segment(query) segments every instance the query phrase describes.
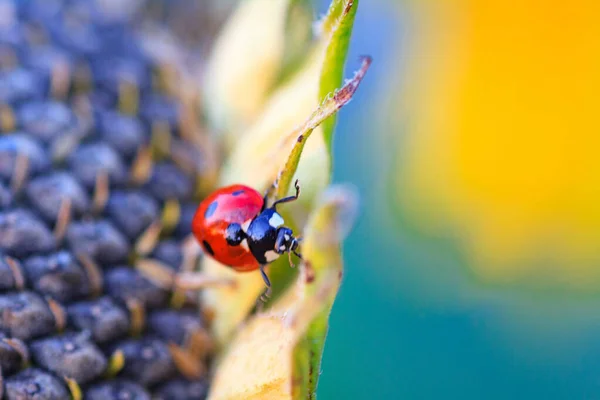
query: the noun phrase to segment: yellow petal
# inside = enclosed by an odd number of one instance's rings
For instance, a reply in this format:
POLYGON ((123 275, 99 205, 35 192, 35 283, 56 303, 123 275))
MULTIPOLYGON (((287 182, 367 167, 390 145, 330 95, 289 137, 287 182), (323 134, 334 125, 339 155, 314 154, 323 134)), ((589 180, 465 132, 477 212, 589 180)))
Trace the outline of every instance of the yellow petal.
MULTIPOLYGON (((288 156, 292 146, 286 148, 281 142, 283 137, 293 131, 315 110, 319 102, 319 80, 323 65, 325 42, 313 50, 306 67, 299 71, 292 80, 282 86, 272 95, 255 123, 238 138, 238 142, 225 165, 221 177, 221 184, 238 182, 265 189, 269 186, 288 156)), ((321 171, 329 171, 329 162, 321 130, 317 128, 315 134, 305 147, 300 169, 304 167, 309 156, 321 171)), ((322 189, 328 179, 328 174, 322 173, 316 176, 301 176, 305 191, 312 191, 311 185, 322 189)))
MULTIPOLYGON (((318 37, 301 68, 272 94, 254 124, 237 139, 235 147, 229 156, 221 176, 220 184, 243 183, 260 190, 266 190, 275 179, 294 147, 294 134, 307 118, 317 109, 325 96, 320 93, 323 88, 343 79, 341 67, 330 65, 326 63, 344 63, 351 29, 358 1, 348 0, 334 0, 318 37)), ((265 287, 259 273, 235 273, 209 258, 204 258, 201 267, 208 275, 236 279, 236 289, 220 288, 210 288, 202 292, 203 304, 214 311, 213 333, 220 343, 226 342, 239 324, 253 307, 258 296, 265 287)), ((321 130, 317 127, 305 146, 299 162, 296 177, 301 178, 302 194, 298 203, 285 208, 287 212, 304 208, 305 216, 314 199, 328 183, 330 174, 329 155, 321 130)), ((303 227, 303 221, 294 221, 297 226, 303 227)))
MULTIPOLYGON (((319 206, 311 216, 310 221, 305 232, 306 244, 304 255, 310 267, 304 267, 297 282, 267 312, 254 315, 241 329, 229 345, 218 365, 211 386, 209 400, 258 399, 293 399, 295 354, 298 343, 303 339, 315 318, 328 314, 338 289, 342 270, 342 263, 339 247, 353 221, 357 205, 355 192, 344 187, 334 187, 327 192, 319 206)), ((318 377, 318 368, 315 368, 311 378, 316 381, 318 377)), ((312 369, 306 366, 305 371, 312 369)), ((321 332, 323 337, 327 332, 321 332)))
POLYGON ((286 53, 286 25, 290 8, 299 9, 291 0, 247 0, 240 3, 223 28, 215 42, 208 64, 203 85, 208 115, 212 123, 218 130, 222 130, 227 147, 234 141, 239 129, 243 128, 253 120, 263 107, 268 94, 278 79, 286 53))
POLYGON ((412 66, 406 80, 410 86, 404 97, 408 118, 408 140, 402 143, 398 196, 415 222, 433 232, 448 228, 460 239, 470 265, 480 277, 495 282, 557 283, 563 287, 594 288, 600 281, 600 158, 600 124, 597 111, 600 88, 600 23, 600 3, 592 0, 541 3, 531 0, 516 2, 482 0, 454 2, 446 5, 430 2, 411 2, 418 39, 411 47, 418 50, 409 56, 412 66))

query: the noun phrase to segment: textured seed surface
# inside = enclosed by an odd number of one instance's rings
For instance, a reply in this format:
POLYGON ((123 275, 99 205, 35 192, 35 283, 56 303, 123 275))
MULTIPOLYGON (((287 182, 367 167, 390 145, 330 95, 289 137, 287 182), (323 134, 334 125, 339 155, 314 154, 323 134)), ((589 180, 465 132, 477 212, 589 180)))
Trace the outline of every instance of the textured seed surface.
POLYGON ((180 238, 185 237, 191 233, 191 228, 193 219, 195 214, 198 207, 196 203, 184 203, 181 207, 181 214, 174 233, 180 238))
POLYGON ((4 256, 0 252, 0 292, 5 291, 11 290, 16 288, 16 282, 12 268, 9 265, 4 256))
POLYGON ((148 323, 152 332, 162 339, 168 342, 172 342, 180 345, 184 345, 189 337, 195 332, 203 328, 202 323, 196 311, 191 308, 185 311, 165 310, 157 311, 151 314, 148 323))
POLYGON ((88 296, 90 293, 90 286, 85 273, 72 254, 66 251, 61 251, 47 256, 37 256, 29 258, 23 265, 28 282, 40 293, 51 297, 61 302, 68 302, 88 296))
POLYGON ((176 270, 179 269, 183 261, 183 255, 181 247, 181 244, 173 240, 165 240, 158 243, 152 252, 151 256, 176 270))
POLYGON ((139 301, 147 308, 156 308, 166 305, 168 298, 168 292, 155 285, 137 271, 128 267, 117 267, 107 272, 105 282, 107 293, 125 303, 130 299, 134 299, 139 301))
MULTIPOLYGON (((69 400, 75 381, 85 399, 205 399, 209 381, 190 378, 180 372, 180 361, 174 362, 172 344, 183 346, 190 340, 190 351, 197 357, 199 335, 207 333, 197 304, 174 300, 171 286, 148 278, 137 269, 142 261, 165 264, 168 277, 184 262, 182 246, 190 233, 192 219, 199 200, 192 195, 204 161, 201 150, 189 141, 189 130, 182 129, 182 103, 178 87, 182 76, 169 64, 187 51, 179 40, 160 45, 159 51, 149 51, 140 42, 146 28, 163 25, 166 19, 153 13, 151 3, 164 10, 182 6, 185 11, 188 2, 145 0, 130 2, 83 0, 1 0, 2 18, 0 29, 0 362, 2 399, 69 400), (133 175, 134 162, 142 149, 146 149, 146 173, 140 178, 133 175), (158 227, 154 239, 147 235, 150 226, 158 227), (163 220, 166 206, 170 221, 163 220)), ((205 370, 210 359, 198 357, 198 370, 205 370)))
POLYGON ((187 200, 192 195, 193 189, 193 183, 192 179, 171 163, 162 163, 154 166, 150 179, 147 185, 149 192, 157 198, 164 201, 170 199, 187 200))
POLYGON ((12 337, 27 340, 54 332, 55 328, 55 322, 52 314, 46 303, 38 294, 31 292, 14 292, 3 295, 0 295, 0 330, 4 331, 12 337))
POLYGON ((155 199, 145 193, 138 191, 114 191, 111 195, 107 207, 107 211, 115 223, 128 237, 132 239, 138 236, 154 221, 158 218, 159 212, 159 206, 155 199))
POLYGON ((9 255, 13 255, 17 257, 22 257, 39 252, 47 252, 53 250, 56 245, 54 238, 46 225, 30 211, 23 209, 15 209, 2 212, 0 212, 0 248, 9 255))
POLYGON ((129 244, 123 234, 117 230, 113 224, 107 220, 101 220, 97 221, 83 221, 73 222, 69 227, 67 233, 67 240, 72 250, 76 254, 84 253, 101 264, 112 264, 121 262, 125 260, 129 251, 129 244))
POLYGON ((0 184, 0 209, 4 209, 10 207, 13 201, 13 194, 9 187, 3 183, 1 181, 0 184))
MULTIPOLYGON (((0 368, 3 374, 10 374, 18 371, 25 360, 24 360, 23 356, 13 344, 12 346, 11 339, 5 334, 0 331, 0 368)), ((22 346, 25 346, 24 343, 20 342, 22 346)), ((18 339, 12 339, 13 341, 18 339)))
POLYGON ((118 345, 118 349, 124 352, 125 359, 125 365, 123 371, 123 376, 127 377, 145 386, 151 386, 165 380, 174 375, 176 371, 168 348, 164 342, 148 337, 137 340, 128 340, 123 342, 118 345))
POLYGON ((137 119, 115 112, 105 112, 99 115, 98 128, 103 139, 125 159, 131 159, 136 153, 139 147, 147 143, 147 137, 144 132, 144 128, 141 122, 137 119))
POLYGON ((33 137, 20 132, 15 132, 0 136, 0 178, 10 181, 14 174, 18 156, 21 155, 26 157, 28 161, 28 174, 33 175, 38 174, 42 171, 47 169, 50 165, 50 159, 44 150, 40 142, 33 137))
MULTIPOLYGON (((151 398, 149 393, 141 386, 132 381, 120 379, 93 385, 85 392, 85 399, 90 400, 150 400, 151 398)), ((174 400, 179 399, 176 397, 171 398, 174 400)))
POLYGON ((70 395, 68 390, 64 383, 54 376, 37 368, 29 368, 17 374, 6 379, 5 388, 7 400, 50 400, 69 399, 70 395))
POLYGON ((155 400, 168 400, 172 399, 183 400, 205 399, 208 393, 208 383, 206 380, 190 381, 183 379, 176 379, 166 383, 157 389, 155 400))
POLYGON ((68 307, 68 313, 70 324, 77 329, 90 331, 94 340, 98 343, 104 343, 125 336, 129 328, 129 321, 127 312, 108 296, 95 300, 76 303, 68 307))
POLYGON ((42 86, 43 82, 40 76, 30 71, 20 68, 9 71, 0 73, 0 100, 6 104, 18 104, 28 100, 38 99, 42 97, 43 93, 43 89, 42 86))
POLYGON ((69 172, 56 172, 47 175, 41 176, 31 181, 26 188, 28 199, 38 212, 46 219, 54 223, 57 219, 62 202, 66 199, 70 199, 71 211, 77 216, 81 215, 88 211, 90 206, 90 200, 88 195, 80 183, 69 172))
POLYGON ((52 337, 35 341, 31 345, 31 351, 33 359, 41 366, 61 376, 66 376, 73 379, 79 383, 86 383, 98 377, 104 371, 107 366, 107 361, 104 355, 85 333, 78 333, 52 337))
POLYGON ((71 169, 85 186, 90 189, 95 187, 97 176, 101 173, 106 173, 112 185, 121 185, 125 183, 127 178, 127 170, 121 156, 111 147, 107 144, 102 142, 97 143, 83 144, 76 149, 69 158, 69 164, 71 169))
POLYGON ((23 64, 32 68, 32 70, 47 76, 53 72, 58 66, 67 66, 68 68, 72 68, 73 61, 67 52, 59 48, 48 45, 41 45, 33 49, 27 49, 23 58, 23 64))
POLYGON ((157 121, 168 123, 170 129, 176 129, 180 115, 180 107, 170 99, 164 96, 155 95, 150 97, 149 97, 141 111, 143 117, 150 123, 157 121))
POLYGON ((76 120, 74 115, 68 106, 62 103, 53 101, 45 102, 32 102, 24 105, 19 111, 19 122, 20 128, 37 138, 42 142, 47 144, 66 131, 75 128, 76 120))

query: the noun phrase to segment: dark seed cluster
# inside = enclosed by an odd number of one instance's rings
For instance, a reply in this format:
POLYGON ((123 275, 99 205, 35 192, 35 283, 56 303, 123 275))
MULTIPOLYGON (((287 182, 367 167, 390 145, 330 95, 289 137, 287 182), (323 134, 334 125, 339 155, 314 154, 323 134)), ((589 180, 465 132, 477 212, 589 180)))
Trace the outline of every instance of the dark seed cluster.
POLYGON ((148 23, 148 11, 164 0, 144 0, 115 8, 121 2, 88 0, 2 0, 0 28, 0 398, 9 400, 116 399, 204 399, 208 391, 207 369, 213 346, 193 288, 179 286, 177 276, 193 268, 199 255, 191 244, 191 223, 198 200, 195 195, 204 162, 195 137, 199 132, 194 101, 175 90, 182 77, 144 44, 140 29, 148 23))

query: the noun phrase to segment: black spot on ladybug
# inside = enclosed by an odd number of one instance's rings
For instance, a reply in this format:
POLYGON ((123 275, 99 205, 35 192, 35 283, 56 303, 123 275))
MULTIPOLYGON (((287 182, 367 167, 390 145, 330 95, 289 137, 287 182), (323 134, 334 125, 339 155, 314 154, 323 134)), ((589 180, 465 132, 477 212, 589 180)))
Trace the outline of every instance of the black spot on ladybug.
POLYGON ((203 242, 203 246, 204 246, 206 251, 212 256, 215 254, 212 248, 209 243, 205 240, 203 242))
POLYGON ((232 246, 236 246, 241 243, 245 236, 242 228, 240 224, 236 223, 231 223, 226 230, 226 240, 228 244, 232 246))
POLYGON ((242 194, 243 192, 244 194, 244 190, 237 190, 231 193, 232 196, 237 196, 242 194))
POLYGON ((207 218, 211 217, 214 213, 216 210, 218 206, 218 202, 216 201, 215 201, 211 203, 206 210, 205 213, 204 217, 207 218))

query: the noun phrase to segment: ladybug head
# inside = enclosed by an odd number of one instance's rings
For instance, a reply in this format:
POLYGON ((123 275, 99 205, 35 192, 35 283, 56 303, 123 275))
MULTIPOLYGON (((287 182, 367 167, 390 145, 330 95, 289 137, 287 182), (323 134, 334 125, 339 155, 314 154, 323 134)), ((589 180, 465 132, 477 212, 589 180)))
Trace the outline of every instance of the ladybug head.
POLYGON ((278 228, 277 233, 276 248, 276 252, 280 254, 286 253, 293 253, 299 256, 296 251, 299 245, 299 240, 293 235, 293 231, 289 228, 283 226, 278 228))

